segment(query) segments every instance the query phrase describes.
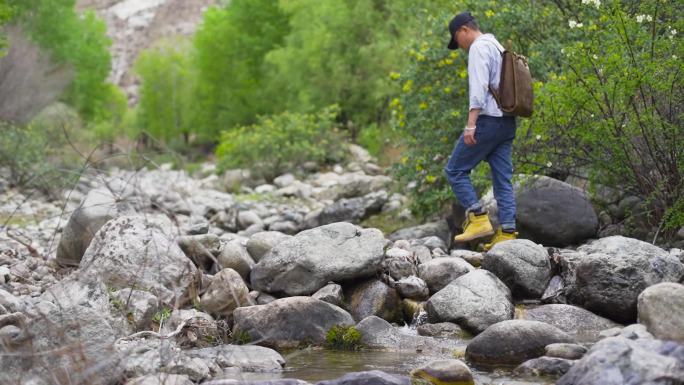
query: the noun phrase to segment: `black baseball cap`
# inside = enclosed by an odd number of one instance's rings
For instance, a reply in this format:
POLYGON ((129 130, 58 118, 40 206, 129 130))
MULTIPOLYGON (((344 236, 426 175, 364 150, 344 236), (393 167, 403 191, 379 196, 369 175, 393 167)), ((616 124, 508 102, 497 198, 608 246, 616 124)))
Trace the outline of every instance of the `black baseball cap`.
POLYGON ((454 33, 460 28, 467 23, 475 19, 470 12, 462 12, 454 17, 449 23, 450 41, 448 45, 448 49, 455 50, 459 48, 458 43, 454 38, 454 33))

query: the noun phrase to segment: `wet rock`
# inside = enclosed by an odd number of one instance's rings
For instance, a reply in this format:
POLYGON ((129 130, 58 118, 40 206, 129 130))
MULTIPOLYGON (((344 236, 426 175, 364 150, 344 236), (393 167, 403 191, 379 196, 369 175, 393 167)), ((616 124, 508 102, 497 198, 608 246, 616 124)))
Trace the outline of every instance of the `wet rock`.
POLYGON ((378 370, 376 370, 363 372, 349 373, 337 379, 317 382, 316 385, 410 385, 410 381, 408 377, 388 374, 378 370))
POLYGON ((325 340, 327 331, 333 326, 337 325, 354 326, 354 320, 350 314, 338 307, 309 297, 290 297, 277 300, 265 305, 238 308, 233 312, 234 320, 234 333, 248 333, 252 342, 259 345, 274 347, 293 347, 303 343, 322 344, 325 340))
POLYGON ((195 285, 197 270, 193 263, 187 258, 178 245, 158 228, 150 226, 143 216, 122 216, 107 222, 96 234, 81 261, 79 269, 82 273, 82 277, 99 277, 111 288, 136 288, 149 291, 164 303, 171 304, 177 301, 184 303, 189 300, 191 286, 195 285))
POLYGON ((547 323, 556 327, 564 331, 575 338, 579 341, 588 342, 593 342, 600 339, 599 333, 603 330, 619 326, 617 323, 576 306, 561 304, 550 304, 523 310, 520 317, 525 320, 538 321, 547 323))
POLYGON ((684 275, 684 267, 680 261, 666 251, 645 242, 620 236, 614 236, 601 239, 578 248, 579 253, 574 256, 566 256, 566 260, 562 267, 562 275, 566 284, 566 295, 571 302, 598 314, 622 323, 628 323, 636 320, 637 312, 637 297, 643 290, 652 285, 663 282, 678 282, 684 275))
POLYGON ((343 302, 344 296, 342 286, 334 283, 330 283, 322 288, 312 295, 312 298, 320 300, 340 307, 343 302))
POLYGON ((419 301, 423 300, 427 300, 429 296, 429 291, 426 283, 421 279, 415 276, 412 276, 398 280, 395 287, 399 294, 404 298, 414 299, 419 301))
POLYGON ((348 289, 345 296, 348 300, 350 305, 351 313, 355 320, 361 320, 369 316, 374 315, 384 319, 390 322, 399 322, 403 320, 401 309, 401 300, 395 289, 391 288, 381 281, 373 279, 354 286, 348 289))
POLYGON ((444 323, 429 324, 431 323, 424 324, 417 327, 418 334, 424 336, 444 338, 461 339, 470 337, 470 334, 465 331, 455 323, 443 322, 444 323))
POLYGON ((475 270, 460 277, 435 294, 427 301, 426 308, 431 322, 455 322, 465 329, 475 334, 479 333, 496 323, 513 318, 514 312, 510 290, 495 276, 486 270, 475 270))
POLYGON ((661 283, 649 287, 640 294, 638 298, 638 316, 639 322, 645 325, 650 333, 652 333, 656 338, 666 340, 673 340, 684 343, 684 285, 677 283, 661 283))
POLYGON ((586 355, 580 360, 562 377, 558 380, 557 385, 573 385, 577 384, 590 385, 660 385, 681 384, 684 377, 684 345, 669 341, 664 341, 645 339, 631 340, 621 337, 612 337, 600 341, 592 347, 586 355))
POLYGON ((549 357, 540 357, 526 361, 514 369, 513 374, 520 376, 552 376, 559 377, 565 374, 571 368, 575 361, 561 358, 549 357))
POLYGON ((252 269, 255 265, 254 261, 243 244, 241 240, 235 239, 223 245, 217 259, 219 266, 223 269, 231 269, 236 271, 243 279, 248 280, 252 269))
POLYGON ((425 281, 431 293, 437 293, 456 279, 474 270, 472 266, 462 259, 454 257, 445 257, 441 258, 437 258, 423 264, 418 267, 418 276, 425 281))
POLYGON ((357 323, 356 328, 362 336, 361 342, 364 346, 396 352, 422 352, 426 354, 431 353, 440 354, 453 352, 453 350, 459 347, 458 342, 454 340, 440 339, 406 333, 403 328, 393 326, 385 320, 375 316, 370 316, 357 323))
POLYGON ((419 385, 474 385, 473 375, 467 365, 459 360, 451 359, 433 361, 411 371, 412 384, 419 385))
POLYGON ((235 270, 229 269, 224 269, 215 275, 213 280, 201 298, 200 307, 207 312, 215 316, 219 316, 224 317, 230 320, 235 309, 242 306, 249 306, 253 304, 252 300, 249 296, 249 290, 241 277, 235 270))
POLYGON ((231 345, 226 344, 218 346, 192 350, 186 352, 190 357, 194 357, 215 366, 222 368, 236 367, 245 372, 278 372, 282 370, 285 365, 285 360, 279 353, 274 350, 265 347, 250 345, 231 345))
POLYGON ((568 184, 552 178, 541 176, 531 178, 522 182, 516 192, 517 218, 519 228, 522 237, 547 246, 565 246, 577 244, 584 240, 595 237, 598 229, 598 218, 586 194, 579 189, 568 184))
POLYGON ((533 358, 541 357, 545 352, 545 347, 550 344, 557 343, 573 343, 573 339, 563 331, 551 325, 536 321, 508 320, 493 325, 473 339, 469 344, 466 350, 466 357, 473 363, 487 366, 494 365, 516 365, 533 358))
POLYGON ((548 254, 545 248, 525 239, 519 239, 511 241, 498 243, 486 253, 482 264, 482 268, 490 271, 505 283, 511 290, 514 297, 525 298, 540 298, 544 292, 551 277, 551 267, 548 254))
POLYGON ((364 229, 348 223, 335 223, 304 231, 291 238, 279 243, 268 252, 252 270, 251 282, 254 289, 271 293, 284 293, 288 295, 311 295, 331 281, 343 281, 371 276, 379 270, 382 262, 385 242, 382 232, 376 229, 364 229))
POLYGON ((246 246, 247 250, 255 262, 259 262, 264 255, 280 242, 291 237, 290 235, 274 231, 257 232, 249 238, 246 246))
POLYGON ((588 350, 583 346, 575 344, 561 343, 556 343, 545 346, 545 355, 549 357, 564 358, 564 359, 573 360, 581 358, 588 350))

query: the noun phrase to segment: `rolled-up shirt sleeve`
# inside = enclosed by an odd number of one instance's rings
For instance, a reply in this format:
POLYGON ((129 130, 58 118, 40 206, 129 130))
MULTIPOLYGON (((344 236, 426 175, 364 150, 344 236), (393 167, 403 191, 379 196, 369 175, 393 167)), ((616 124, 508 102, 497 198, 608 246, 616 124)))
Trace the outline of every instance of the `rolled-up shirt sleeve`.
POLYGON ((489 83, 490 73, 490 60, 488 60, 486 47, 479 45, 473 45, 470 50, 468 57, 469 98, 469 109, 483 109, 485 106, 489 83))

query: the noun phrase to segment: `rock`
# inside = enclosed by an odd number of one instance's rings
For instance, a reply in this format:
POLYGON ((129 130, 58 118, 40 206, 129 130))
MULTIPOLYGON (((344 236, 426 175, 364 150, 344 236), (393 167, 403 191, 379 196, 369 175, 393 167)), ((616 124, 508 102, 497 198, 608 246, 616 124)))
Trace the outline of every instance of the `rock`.
POLYGON ((588 349, 583 346, 575 344, 561 343, 556 343, 545 346, 545 355, 549 357, 564 358, 562 359, 574 360, 582 358, 588 349))
POLYGON ((223 173, 222 177, 223 185, 226 191, 233 192, 237 192, 241 186, 245 185, 252 180, 251 171, 244 169, 233 169, 231 170, 227 170, 223 173))
POLYGON ((466 350, 466 357, 473 363, 489 366, 494 365, 516 365, 533 358, 541 357, 545 352, 545 347, 550 344, 557 343, 571 343, 575 341, 560 329, 545 323, 535 321, 513 320, 508 320, 493 325, 477 336, 470 342, 466 350))
POLYGON ((243 380, 223 379, 221 380, 215 380, 208 383, 212 385, 310 385, 309 383, 302 380, 292 379, 259 380, 249 381, 243 380))
POLYGON ((421 279, 415 276, 409 276, 411 277, 404 278, 396 282, 395 288, 403 298, 415 299, 420 301, 423 300, 427 300, 429 296, 429 291, 426 283, 421 279))
POLYGON ((495 323, 513 318, 514 312, 510 290, 495 276, 486 270, 475 270, 460 277, 435 294, 427 301, 426 308, 431 322, 453 322, 476 335, 495 323))
POLYGON ((246 229, 251 226, 257 224, 263 224, 263 222, 259 216, 255 212, 246 210, 248 211, 239 211, 237 218, 238 229, 246 229))
POLYGON ((264 305, 272 302, 278 299, 279 298, 270 295, 266 293, 259 293, 258 297, 257 298, 257 304, 260 305, 264 305))
POLYGON ((540 298, 544 292, 551 277, 551 267, 547 251, 541 246, 525 239, 519 239, 498 243, 485 254, 482 268, 490 271, 509 287, 514 297, 523 298, 540 298))
POLYGON ((252 300, 249 296, 249 290, 240 275, 234 269, 224 269, 215 275, 213 280, 201 298, 200 307, 207 312, 215 316, 220 316, 231 320, 233 312, 237 307, 253 305, 252 300))
POLYGON ((445 338, 460 339, 468 338, 470 334, 466 332, 460 327, 456 324, 447 322, 432 324, 429 323, 421 325, 416 328, 418 334, 422 336, 445 338))
POLYGON ((444 250, 448 250, 447 244, 440 238, 436 236, 430 236, 422 238, 412 240, 411 243, 414 246, 424 246, 433 252, 437 249, 444 250))
POLYGON ((200 235, 193 235, 183 236, 178 238, 178 243, 180 247, 189 259, 190 258, 196 266, 204 270, 209 270, 216 260, 216 256, 220 254, 221 245, 219 237, 214 234, 204 234, 200 235))
POLYGON ((194 383, 190 381, 189 377, 185 375, 181 375, 162 373, 148 375, 141 377, 137 377, 130 380, 125 383, 125 385, 193 385, 194 383))
POLYGON ((410 381, 408 377, 388 374, 378 370, 376 370, 363 372, 349 373, 337 379, 316 382, 316 385, 410 385, 410 381))
POLYGON ((266 346, 279 347, 294 347, 302 343, 322 344, 325 340, 327 332, 334 325, 354 326, 354 320, 350 314, 338 307, 309 297, 290 297, 277 300, 265 305, 261 305, 239 308, 233 312, 234 320, 234 333, 248 333, 252 343, 266 346))
POLYGON ((652 339, 655 337, 650 333, 648 332, 646 326, 639 324, 633 324, 625 327, 621 329, 619 335, 625 338, 634 340, 639 339, 652 339))
POLYGON ((189 356, 177 346, 174 342, 167 340, 162 340, 152 339, 150 340, 136 340, 128 342, 121 342, 116 346, 123 360, 119 361, 119 366, 125 377, 130 378, 152 375, 162 372, 170 374, 183 375, 187 376, 190 380, 198 382, 210 376, 210 368, 203 360, 189 356))
POLYGON ((517 219, 519 230, 522 238, 529 239, 536 243, 551 246, 565 246, 577 244, 584 240, 595 237, 598 229, 598 218, 586 194, 580 190, 568 184, 552 178, 540 176, 522 182, 516 193, 517 219))
POLYGON ((8 283, 10 280, 11 276, 11 272, 8 266, 0 266, 0 284, 8 283))
POLYGON ((224 344, 218 346, 192 350, 186 352, 189 356, 200 359, 213 365, 223 368, 236 367, 245 372, 277 372, 281 371, 285 365, 285 360, 279 353, 271 349, 265 347, 250 345, 232 345, 224 344))
POLYGON ((431 293, 437 293, 456 279, 474 270, 474 268, 463 259, 455 257, 444 257, 442 258, 437 258, 423 264, 418 267, 418 276, 425 281, 431 293))
POLYGON ((575 306, 562 304, 550 304, 523 310, 520 318, 527 320, 544 322, 554 326, 564 331, 578 340, 584 342, 594 342, 600 339, 599 333, 605 329, 619 326, 618 324, 610 320, 594 314, 587 310, 575 306))
POLYGON ((192 216, 190 220, 189 226, 186 231, 188 235, 199 235, 208 234, 210 225, 206 218, 199 216, 192 216))
POLYGON ((1 310, 3 309, 9 313, 19 312, 23 311, 23 306, 20 300, 16 297, 10 293, 0 288, 0 316, 3 314, 1 310))
POLYGON ((412 384, 421 385, 474 385, 473 375, 467 365, 459 360, 451 359, 433 361, 411 371, 412 384))
POLYGON ((514 369, 513 374, 520 376, 552 376, 559 377, 567 373, 574 363, 574 361, 562 358, 548 357, 540 357, 526 361, 514 369))
POLYGON ((684 343, 684 285, 677 283, 673 283, 668 282, 654 285, 649 287, 640 294, 638 298, 638 316, 639 322, 645 325, 650 333, 652 333, 656 338, 666 340, 673 340, 684 343))
POLYGON ((109 288, 135 288, 149 291, 166 304, 172 304, 177 301, 183 304, 189 300, 191 286, 196 287, 197 270, 193 263, 187 258, 177 244, 155 227, 149 227, 144 217, 136 216, 122 216, 107 222, 96 234, 81 261, 79 269, 82 273, 82 277, 100 277, 109 288))
POLYGON ((677 385, 681 384, 684 377, 684 345, 669 341, 649 340, 631 340, 620 337, 611 337, 600 341, 592 347, 586 355, 580 360, 562 377, 558 380, 557 385, 677 385))
POLYGON ((361 341, 363 345, 369 348, 395 352, 421 352, 425 354, 450 354, 456 349, 462 347, 457 340, 439 339, 411 334, 406 333, 402 327, 395 327, 386 321, 376 316, 370 316, 357 323, 356 328, 361 335, 361 341))
POLYGON ((291 221, 278 221, 271 223, 268 227, 270 231, 280 232, 289 235, 293 235, 299 232, 299 228, 297 224, 291 221))
POLYGON ((57 262, 65 266, 78 266, 86 250, 90 244, 92 239, 100 228, 111 219, 131 210, 127 204, 117 201, 117 199, 111 191, 105 188, 95 189, 90 191, 78 207, 71 215, 65 227, 63 228, 57 252, 57 262))
POLYGON ((387 192, 383 190, 378 192, 373 192, 362 197, 352 198, 348 199, 344 198, 337 201, 331 205, 324 207, 312 223, 318 226, 342 221, 354 223, 358 223, 364 219, 372 215, 380 212, 383 206, 388 200, 387 192))
POLYGON ((252 287, 257 290, 272 293, 284 293, 288 295, 310 295, 324 286, 330 281, 343 281, 371 276, 379 270, 382 262, 385 242, 382 232, 376 229, 364 229, 348 223, 336 223, 304 231, 275 245, 254 267, 251 276, 252 287))
POLYGON ((254 261, 239 239, 235 239, 223 245, 217 259, 220 267, 223 269, 231 269, 236 271, 243 279, 248 280, 252 269, 255 265, 254 261))
POLYGON ((475 267, 480 267, 484 259, 483 253, 467 250, 452 250, 450 254, 451 257, 457 257, 462 258, 471 265, 475 267))
POLYGON ((279 176, 274 179, 273 182, 277 187, 282 188, 292 185, 296 180, 295 176, 292 174, 288 173, 279 176))
POLYGON ((578 248, 578 252, 575 256, 569 255, 563 257, 567 260, 562 262, 562 274, 566 287, 565 291, 569 301, 598 314, 622 323, 630 323, 637 319, 637 297, 647 287, 662 282, 678 282, 684 275, 684 267, 680 261, 666 251, 645 242, 620 236, 614 236, 601 239, 578 248))
POLYGON ((110 301, 115 311, 119 311, 124 318, 130 317, 129 320, 133 322, 137 330, 149 330, 150 325, 154 315, 158 309, 158 300, 155 296, 148 292, 144 291, 129 289, 121 289, 110 294, 110 301))
POLYGON ((176 310, 172 311, 170 317, 162 323, 160 330, 162 334, 176 333, 180 327, 180 332, 174 336, 174 340, 180 347, 185 349, 189 348, 200 347, 200 348, 210 346, 220 340, 221 336, 218 329, 218 324, 209 314, 192 309, 190 310, 176 310))
POLYGON ((442 221, 433 222, 413 227, 403 229, 396 231, 389 236, 390 240, 394 241, 402 239, 418 239, 433 236, 439 237, 446 245, 450 245, 450 232, 448 224, 445 220, 440 220, 442 221))
POLYGON ((337 306, 341 306, 344 300, 344 296, 342 286, 334 283, 330 283, 322 288, 312 295, 312 298, 320 300, 337 306))
MULTIPOLYGON (((409 251, 401 250, 403 252, 409 254, 409 256, 388 256, 383 262, 383 270, 387 272, 393 279, 398 280, 408 277, 417 275, 418 273, 417 267, 409 251)), ((398 253, 393 253, 391 254, 395 255, 398 253)))
POLYGON ((427 318, 427 314, 424 310, 425 301, 418 301, 407 298, 403 298, 401 302, 402 311, 404 316, 404 320, 410 320, 410 324, 418 324, 425 321, 423 320, 419 319, 423 317, 427 318))
POLYGON ((554 275, 551 279, 546 289, 542 295, 541 299, 542 303, 565 303, 566 301, 564 288, 564 283, 562 277, 558 275, 554 275))
POLYGON ((361 320, 369 316, 374 315, 384 319, 390 322, 401 322, 403 318, 401 310, 401 301, 395 289, 376 279, 372 279, 349 288, 345 296, 348 300, 350 305, 351 313, 355 320, 361 320))
POLYGON ((282 241, 292 237, 286 234, 274 231, 265 231, 256 233, 249 238, 246 246, 247 250, 255 262, 259 262, 263 256, 275 246, 282 241))

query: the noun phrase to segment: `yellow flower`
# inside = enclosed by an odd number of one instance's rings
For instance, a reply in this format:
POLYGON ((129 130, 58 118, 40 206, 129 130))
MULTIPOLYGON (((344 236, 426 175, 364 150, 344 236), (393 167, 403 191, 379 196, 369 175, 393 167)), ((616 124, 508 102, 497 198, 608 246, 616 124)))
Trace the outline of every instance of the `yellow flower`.
POLYGON ((421 170, 422 172, 423 168, 421 164, 417 164, 416 167, 416 171, 420 172, 421 170))
POLYGON ((420 109, 424 110, 428 108, 428 104, 425 102, 421 102, 419 106, 420 109))
POLYGON ((396 80, 400 78, 400 74, 397 72, 392 71, 391 73, 390 71, 390 75, 389 75, 392 80, 396 80))
POLYGON ((422 54, 417 54, 416 57, 417 61, 422 62, 426 60, 426 56, 422 54))
POLYGON ((485 10, 485 16, 489 18, 493 16, 494 16, 495 13, 491 10, 487 10, 486 12, 485 10))
POLYGON ((452 91, 453 90, 449 87, 445 87, 443 90, 444 93, 446 94, 450 94, 452 91))
POLYGON ((459 72, 459 77, 462 78, 466 78, 467 76, 467 69, 465 68, 463 69, 459 72))
POLYGON ((409 157, 405 156, 401 158, 401 162, 402 164, 406 164, 408 162, 408 158, 409 157))
POLYGON ((432 86, 426 86, 422 88, 423 93, 428 94, 432 92, 432 86))
POLYGON ((404 83, 403 88, 402 87, 403 92, 407 93, 411 91, 412 89, 413 81, 410 79, 404 83))
POLYGON ((458 57, 458 52, 454 51, 450 53, 450 58, 455 59, 458 57))
POLYGON ((434 183, 436 179, 436 177, 431 175, 427 175, 429 176, 426 176, 426 182, 429 183, 434 183))
POLYGON ((452 111, 451 113, 451 117, 452 116, 457 118, 461 116, 461 113, 458 111, 452 111))
POLYGON ((400 106, 400 100, 398 98, 394 98, 391 102, 390 105, 391 107, 395 107, 400 106))
POLYGON ((447 59, 443 61, 447 64, 445 65, 452 65, 454 61, 451 59, 447 59))

